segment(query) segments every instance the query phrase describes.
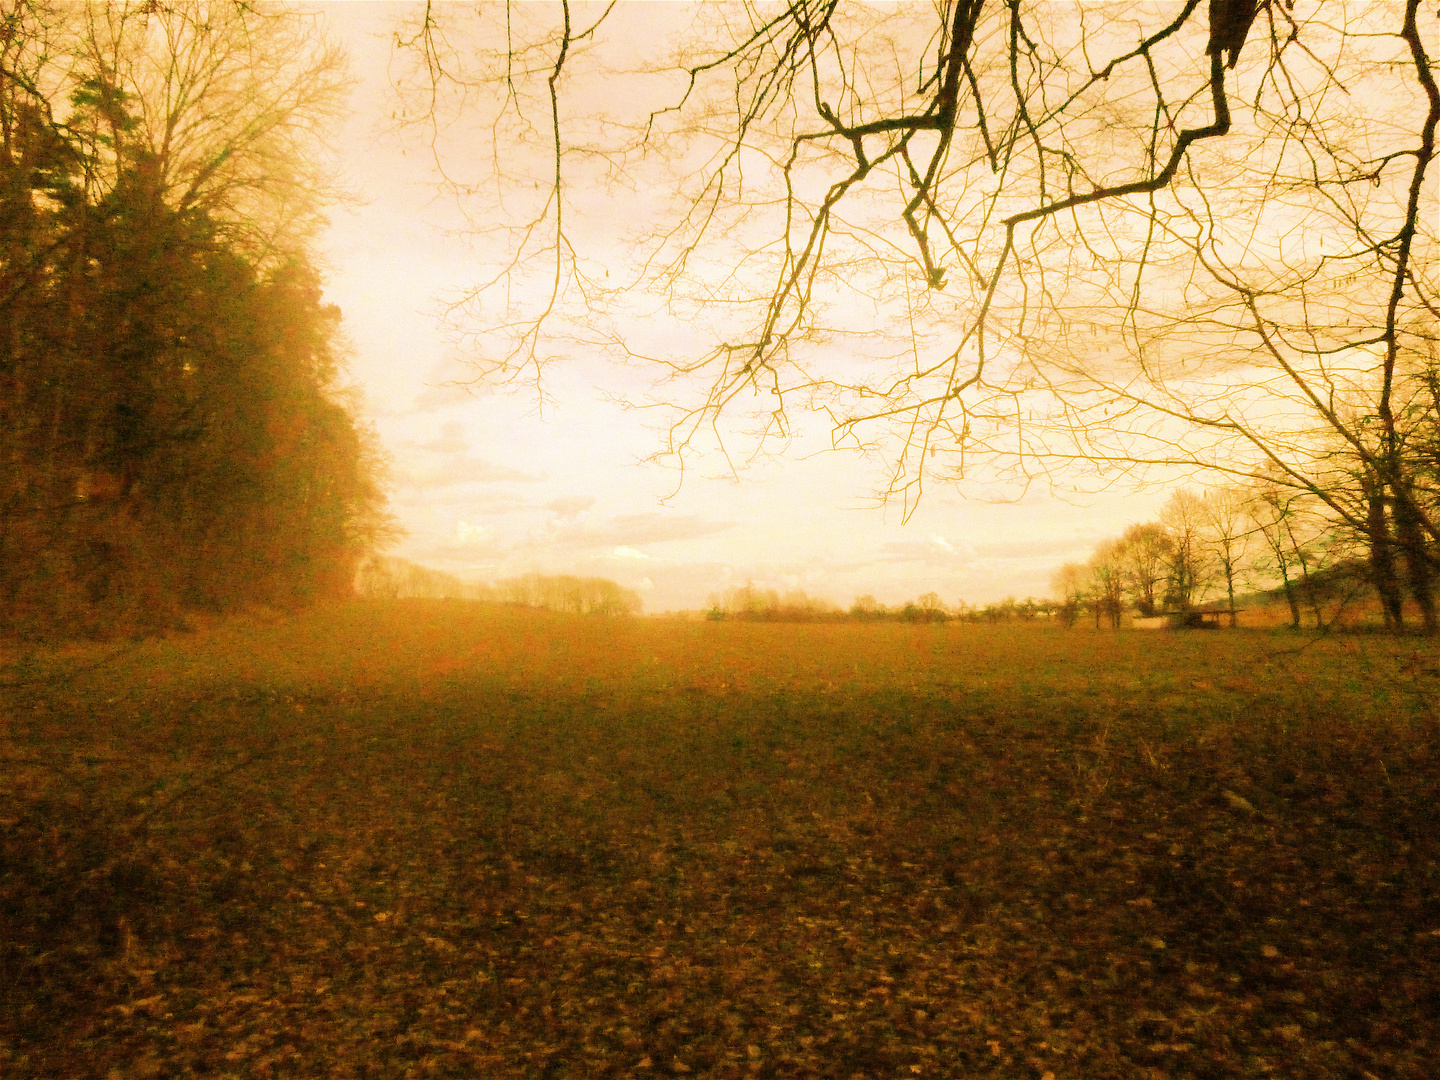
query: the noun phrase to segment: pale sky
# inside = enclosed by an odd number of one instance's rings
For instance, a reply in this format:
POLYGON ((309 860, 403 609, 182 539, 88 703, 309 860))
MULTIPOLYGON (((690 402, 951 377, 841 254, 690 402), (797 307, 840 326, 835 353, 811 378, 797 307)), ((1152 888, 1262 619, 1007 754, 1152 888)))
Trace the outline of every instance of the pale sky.
POLYGON ((824 427, 811 424, 783 458, 752 465, 736 479, 725 475, 724 460, 706 461, 683 479, 671 468, 639 463, 661 445, 644 415, 613 404, 607 395, 644 389, 641 375, 579 351, 546 374, 547 405, 539 410, 533 391, 462 390, 442 384, 467 377, 464 349, 450 344, 437 315, 443 296, 476 278, 478 255, 446 232, 462 224, 451 203, 438 195, 429 160, 388 129, 388 28, 407 3, 333 2, 320 6, 334 33, 349 49, 357 78, 356 115, 342 138, 345 170, 366 203, 354 212, 337 209, 322 246, 330 268, 326 299, 340 306, 354 350, 351 372, 393 465, 392 509, 408 533, 391 553, 468 579, 489 581, 530 572, 608 577, 641 593, 647 612, 701 608, 710 594, 750 582, 760 587, 797 588, 847 607, 861 593, 893 605, 933 590, 948 604, 1047 595, 1051 572, 1065 561, 1083 561, 1097 542, 1120 533, 1128 522, 1154 519, 1168 492, 1121 490, 1064 501, 1037 487, 1018 502, 991 503, 985 491, 930 483, 917 512, 905 523, 899 504, 877 509, 873 495, 885 479, 875 464, 848 452, 828 453, 824 427))

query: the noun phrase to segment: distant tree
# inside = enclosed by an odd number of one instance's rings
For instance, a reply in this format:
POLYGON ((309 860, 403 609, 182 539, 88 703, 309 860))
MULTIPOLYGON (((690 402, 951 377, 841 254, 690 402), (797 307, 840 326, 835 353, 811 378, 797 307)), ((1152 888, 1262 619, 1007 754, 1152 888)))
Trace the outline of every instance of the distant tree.
POLYGON ((730 589, 721 594, 712 594, 707 603, 707 617, 718 619, 728 618, 755 621, 798 622, 835 618, 840 615, 839 609, 827 600, 809 596, 801 590, 793 590, 782 596, 777 590, 756 588, 751 582, 742 587, 730 589))
POLYGON ((1054 601, 1047 598, 1027 597, 1022 606, 1021 617, 1031 621, 1038 617, 1049 618, 1053 615, 1055 607, 1054 601))
POLYGON ((935 591, 929 591, 917 597, 915 603, 923 615, 925 621, 946 621, 949 616, 943 601, 935 591))
POLYGON ((1203 542, 1206 514, 1203 497, 1193 489, 1185 488, 1174 492, 1162 508, 1160 522, 1169 537, 1170 559, 1165 603, 1167 607, 1180 612, 1188 611, 1202 594, 1208 570, 1207 551, 1203 542))
POLYGON ((1234 628, 1237 624, 1235 589, 1254 530, 1247 513, 1248 494, 1237 487, 1225 486, 1207 490, 1203 496, 1200 512, 1202 526, 1200 536, 1201 542, 1208 550, 1211 562, 1217 569, 1226 592, 1230 627, 1234 628))
POLYGON ((1088 562, 1091 584, 1090 601, 1097 628, 1101 625, 1102 616, 1108 620, 1112 628, 1119 629, 1123 612, 1126 581, 1124 545, 1118 540, 1109 540, 1098 545, 1088 562))
POLYGON ((475 585, 450 574, 417 564, 401 558, 371 553, 361 563, 357 571, 355 583, 356 594, 364 598, 377 599, 423 598, 430 599, 483 598, 483 594, 475 585))
POLYGON ((1278 576, 1282 593, 1290 610, 1292 629, 1299 630, 1302 624, 1302 616, 1295 582, 1293 578, 1288 523, 1295 511, 1294 507, 1303 497, 1277 485, 1255 483, 1249 488, 1246 506, 1247 515, 1264 547, 1267 556, 1257 563, 1263 572, 1267 570, 1278 576))
POLYGON ((723 617, 747 619, 759 619, 767 611, 772 611, 780 607, 779 593, 772 589, 760 589, 748 582, 744 586, 730 588, 719 594, 714 594, 709 598, 708 607, 723 617))
POLYGON ((992 625, 1013 620, 1017 614, 1017 606, 1014 596, 984 605, 978 612, 978 617, 984 621, 992 625))
POLYGON ((1292 627, 1299 630, 1302 625, 1302 602, 1309 610, 1316 626, 1324 625, 1325 619, 1321 604, 1323 590, 1318 579, 1332 559, 1345 557, 1343 546, 1338 544, 1335 523, 1322 503, 1312 495, 1297 492, 1280 485, 1255 483, 1247 489, 1246 513, 1263 551, 1256 563, 1257 569, 1278 580, 1291 614, 1292 627))
POLYGON ((865 594, 855 598, 849 611, 850 617, 858 619, 873 619, 883 616, 885 612, 884 606, 878 603, 873 595, 865 594))
POLYGON ((1083 606, 1087 601, 1092 585, 1090 568, 1080 563, 1066 563, 1052 575, 1051 587, 1058 597, 1056 614, 1063 626, 1070 628, 1076 624, 1083 606))
POLYGON ((497 582, 490 592, 502 602, 565 614, 613 616, 638 614, 643 604, 638 594, 604 578, 582 578, 571 575, 548 576, 536 573, 497 582))
POLYGON ((1155 615, 1164 596, 1163 588, 1170 572, 1173 555, 1173 546, 1169 533, 1158 523, 1137 523, 1129 526, 1121 537, 1123 571, 1127 592, 1141 615, 1147 617, 1155 615))

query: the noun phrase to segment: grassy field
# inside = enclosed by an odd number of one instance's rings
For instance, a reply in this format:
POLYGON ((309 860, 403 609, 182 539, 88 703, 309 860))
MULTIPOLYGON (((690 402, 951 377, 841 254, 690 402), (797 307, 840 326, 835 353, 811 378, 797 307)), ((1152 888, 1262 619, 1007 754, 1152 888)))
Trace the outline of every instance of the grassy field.
POLYGON ((1434 1077, 1440 1060, 1440 676, 1434 644, 1377 637, 1309 639, 1257 632, 1165 633, 881 624, 787 626, 566 618, 447 602, 354 605, 291 619, 226 623, 188 637, 137 645, 97 668, 101 647, 8 665, 0 721, 0 1077, 746 1077, 1434 1077))

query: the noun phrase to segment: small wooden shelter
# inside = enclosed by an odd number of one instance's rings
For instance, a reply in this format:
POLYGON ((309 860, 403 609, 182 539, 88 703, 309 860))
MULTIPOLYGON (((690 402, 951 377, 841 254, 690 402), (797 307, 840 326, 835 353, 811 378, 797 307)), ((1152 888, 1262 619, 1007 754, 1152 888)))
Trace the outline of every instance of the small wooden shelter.
POLYGON ((1169 613, 1151 617, 1133 618, 1131 626, 1138 629, 1180 629, 1185 628, 1218 629, 1222 624, 1222 618, 1228 615, 1228 609, 1204 608, 1185 612, 1169 613))

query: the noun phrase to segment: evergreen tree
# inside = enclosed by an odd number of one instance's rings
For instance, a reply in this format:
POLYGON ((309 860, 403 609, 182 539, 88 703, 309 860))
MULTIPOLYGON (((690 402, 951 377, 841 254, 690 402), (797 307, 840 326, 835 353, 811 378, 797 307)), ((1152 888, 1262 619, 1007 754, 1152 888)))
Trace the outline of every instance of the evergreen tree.
MULTIPOLYGON (((0 347, 0 631, 90 633, 161 626, 188 609, 229 610, 243 604, 294 605, 349 592, 358 561, 385 525, 378 453, 341 394, 340 312, 323 301, 319 276, 296 243, 283 258, 254 244, 252 232, 213 215, 223 201, 188 198, 167 176, 169 160, 146 144, 142 102, 118 85, 114 72, 94 65, 73 78, 64 118, 8 60, 0 82, 0 289, 6 312, 0 347)), ((14 34, 0 48, 17 54, 14 34)))

